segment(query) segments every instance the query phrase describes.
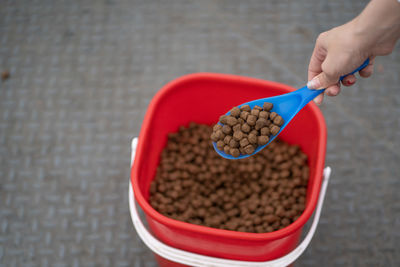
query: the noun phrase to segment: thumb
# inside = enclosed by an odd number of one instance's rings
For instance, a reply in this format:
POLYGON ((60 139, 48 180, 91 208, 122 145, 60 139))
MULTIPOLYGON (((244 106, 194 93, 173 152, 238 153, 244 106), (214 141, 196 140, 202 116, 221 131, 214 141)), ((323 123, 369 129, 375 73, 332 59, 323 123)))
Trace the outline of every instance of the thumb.
POLYGON ((320 89, 327 88, 332 85, 337 83, 339 79, 338 77, 334 76, 328 75, 324 72, 322 72, 316 76, 306 84, 309 89, 320 89))

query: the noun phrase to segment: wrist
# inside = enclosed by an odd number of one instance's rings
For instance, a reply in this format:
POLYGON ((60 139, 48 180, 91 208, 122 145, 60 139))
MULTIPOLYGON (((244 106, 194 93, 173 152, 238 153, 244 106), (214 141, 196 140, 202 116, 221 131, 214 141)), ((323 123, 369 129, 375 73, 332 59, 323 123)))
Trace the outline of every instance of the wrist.
POLYGON ((394 44, 400 37, 400 5, 397 0, 372 0, 362 12, 354 19, 350 22, 352 29, 355 38, 361 40, 362 44, 361 45, 366 48, 373 49, 382 46, 386 46, 390 44, 394 44))

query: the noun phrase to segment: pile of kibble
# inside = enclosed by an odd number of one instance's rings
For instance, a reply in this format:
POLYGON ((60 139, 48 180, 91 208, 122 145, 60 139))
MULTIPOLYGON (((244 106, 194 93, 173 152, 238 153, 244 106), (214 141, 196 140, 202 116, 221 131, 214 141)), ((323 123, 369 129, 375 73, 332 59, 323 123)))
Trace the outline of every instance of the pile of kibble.
POLYGON ((244 105, 239 108, 235 107, 231 110, 229 115, 224 115, 220 117, 220 124, 216 124, 211 135, 211 140, 216 143, 217 148, 222 151, 235 157, 238 157, 239 155, 252 154, 258 146, 262 146, 268 143, 271 135, 276 135, 279 131, 284 122, 283 118, 275 112, 270 112, 274 104, 265 102, 262 107, 256 106, 251 109, 249 105, 244 105))
POLYGON ((167 145, 162 152, 160 161, 155 177, 150 187, 150 203, 157 211, 166 216, 174 219, 194 224, 235 231, 259 233, 270 232, 286 227, 298 218, 305 209, 306 190, 309 174, 307 163, 307 156, 296 146, 292 146, 277 139, 257 154, 246 159, 234 160, 225 159, 218 155, 213 148, 210 138, 212 127, 191 123, 188 128, 181 127, 177 133, 169 134, 167 145))

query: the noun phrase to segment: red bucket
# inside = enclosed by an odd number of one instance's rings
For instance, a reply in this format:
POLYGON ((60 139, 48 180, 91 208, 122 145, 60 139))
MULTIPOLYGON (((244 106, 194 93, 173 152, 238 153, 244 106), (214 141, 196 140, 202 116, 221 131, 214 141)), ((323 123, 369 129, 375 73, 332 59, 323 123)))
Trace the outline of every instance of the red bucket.
MULTIPOLYGON (((136 155, 131 171, 131 179, 134 195, 138 203, 144 212, 150 229, 153 234, 160 242, 177 249, 218 258, 246 261, 268 261, 284 256, 293 250, 298 244, 302 229, 316 208, 322 181, 325 156, 327 135, 325 122, 322 114, 316 105, 311 103, 304 107, 279 136, 283 140, 291 144, 298 144, 307 155, 310 172, 310 176, 307 190, 306 207, 303 213, 295 222, 280 230, 269 233, 248 233, 231 231, 190 224, 165 217, 152 208, 148 202, 150 184, 155 175, 161 153, 166 144, 168 133, 176 132, 181 125, 187 126, 192 121, 199 123, 211 125, 217 121, 220 115, 225 113, 232 107, 251 100, 287 93, 295 89, 279 83, 231 75, 202 73, 183 76, 173 81, 162 88, 151 101, 142 126, 137 146, 136 155)), ((162 265, 166 265, 167 261, 162 260, 162 265)))

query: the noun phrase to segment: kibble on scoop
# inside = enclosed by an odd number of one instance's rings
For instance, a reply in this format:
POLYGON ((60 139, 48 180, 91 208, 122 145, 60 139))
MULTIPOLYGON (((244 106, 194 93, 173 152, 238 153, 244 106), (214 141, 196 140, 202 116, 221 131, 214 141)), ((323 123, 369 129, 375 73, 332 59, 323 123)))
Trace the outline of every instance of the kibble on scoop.
POLYGON ((272 103, 264 102, 263 107, 255 106, 251 109, 249 105, 244 105, 240 107, 235 107, 230 110, 230 114, 221 116, 219 120, 220 124, 214 126, 211 136, 211 140, 217 144, 217 149, 223 151, 227 154, 237 157, 241 154, 252 154, 258 146, 262 146, 267 144, 272 136, 276 135, 279 131, 284 122, 283 118, 275 112, 271 112, 273 105, 272 103))

